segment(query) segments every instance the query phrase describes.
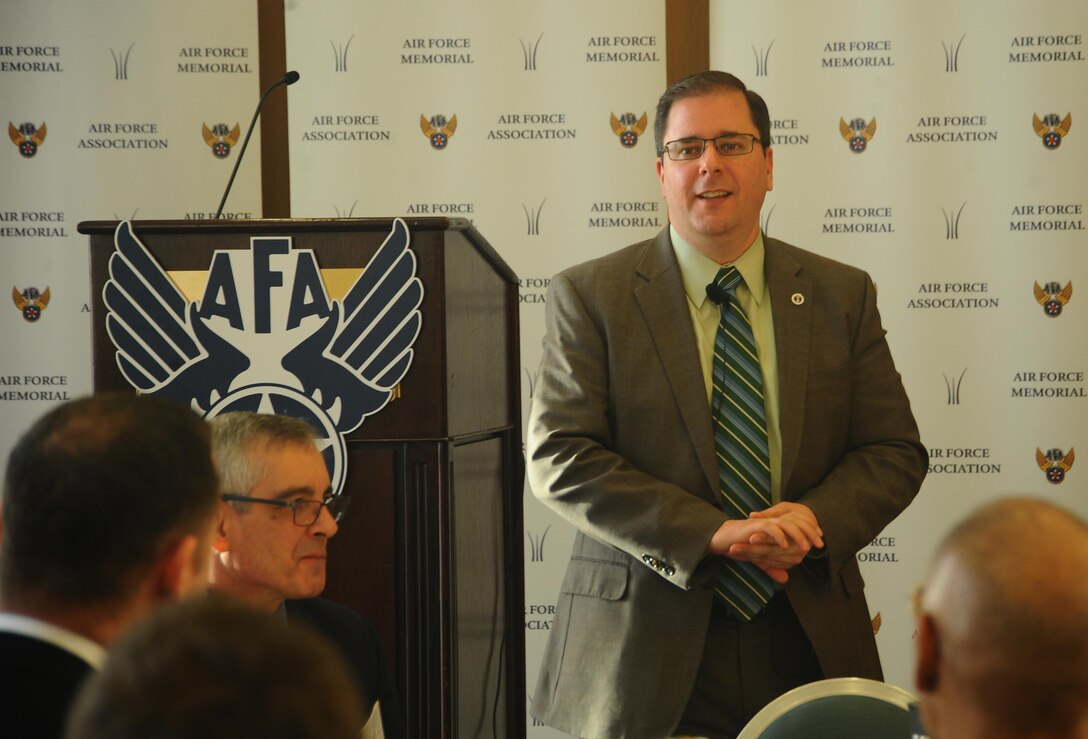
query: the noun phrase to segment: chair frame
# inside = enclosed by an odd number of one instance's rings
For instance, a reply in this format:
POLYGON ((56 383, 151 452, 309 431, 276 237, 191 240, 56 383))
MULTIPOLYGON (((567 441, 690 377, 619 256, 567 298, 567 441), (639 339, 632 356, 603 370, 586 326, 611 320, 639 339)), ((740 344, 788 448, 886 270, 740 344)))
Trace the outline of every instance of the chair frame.
POLYGON ((738 735, 737 739, 758 739, 765 730, 779 718, 796 707, 814 700, 834 696, 857 695, 878 699, 898 706, 909 711, 911 704, 916 703, 918 699, 905 689, 886 683, 865 678, 848 677, 844 678, 830 678, 800 686, 777 698, 763 708, 755 715, 738 735))

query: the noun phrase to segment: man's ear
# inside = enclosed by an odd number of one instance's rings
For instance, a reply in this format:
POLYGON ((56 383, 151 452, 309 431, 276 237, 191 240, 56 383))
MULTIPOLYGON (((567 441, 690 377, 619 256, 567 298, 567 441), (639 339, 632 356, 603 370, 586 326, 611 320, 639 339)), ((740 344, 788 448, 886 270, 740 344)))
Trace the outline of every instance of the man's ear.
POLYGON ((207 582, 206 567, 202 569, 194 566, 197 548, 200 544, 199 538, 192 534, 186 534, 169 547, 159 560, 158 589, 164 600, 177 600, 195 591, 205 589, 207 582))
POLYGON ((211 548, 216 553, 221 554, 230 550, 230 541, 229 532, 232 518, 235 514, 229 503, 221 501, 217 510, 211 548))
POLYGON ((773 190, 773 150, 769 147, 765 149, 765 162, 767 169, 767 191, 769 192, 773 190))
POLYGON ((937 689, 939 680, 941 657, 941 652, 939 632, 936 622, 930 614, 921 613, 917 618, 915 681, 917 689, 922 693, 932 693, 937 689))

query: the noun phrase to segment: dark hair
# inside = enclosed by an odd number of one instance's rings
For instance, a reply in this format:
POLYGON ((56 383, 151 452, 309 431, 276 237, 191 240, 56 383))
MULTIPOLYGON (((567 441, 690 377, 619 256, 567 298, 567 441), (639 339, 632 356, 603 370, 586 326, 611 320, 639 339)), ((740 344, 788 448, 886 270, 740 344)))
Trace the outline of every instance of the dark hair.
POLYGON ((270 739, 357 739, 364 721, 360 692, 340 654, 321 636, 220 594, 166 606, 128 631, 114 647, 102 671, 91 677, 80 692, 68 717, 67 736, 76 739, 229 739, 248 736, 270 739))
POLYGON ((752 121, 757 129, 762 147, 766 149, 771 145, 770 118, 767 104, 759 94, 747 88, 743 81, 731 74, 719 71, 709 70, 688 76, 670 85, 660 97, 656 111, 654 134, 657 156, 662 156, 664 152, 664 137, 671 108, 676 101, 687 98, 707 95, 712 93, 733 91, 743 93, 747 100, 752 121))
POLYGON ((0 591, 6 599, 47 608, 109 604, 126 599, 158 556, 181 537, 190 534, 204 535, 216 507, 220 487, 211 456, 208 424, 187 407, 165 400, 122 393, 109 393, 70 401, 51 410, 30 427, 10 453, 3 489, 3 536, 0 542, 0 591))

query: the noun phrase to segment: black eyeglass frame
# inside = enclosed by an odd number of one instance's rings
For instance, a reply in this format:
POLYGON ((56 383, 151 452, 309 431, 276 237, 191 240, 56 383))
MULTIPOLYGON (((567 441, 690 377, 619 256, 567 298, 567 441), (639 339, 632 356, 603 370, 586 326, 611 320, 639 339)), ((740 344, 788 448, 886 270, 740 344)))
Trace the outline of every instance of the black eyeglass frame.
POLYGON ((763 144, 760 138, 756 135, 744 133, 728 133, 714 138, 686 137, 668 142, 663 145, 662 155, 666 155, 672 161, 693 161, 701 158, 708 144, 714 142, 717 153, 721 156, 729 157, 746 155, 754 151, 756 143, 763 144), (675 156, 671 146, 683 142, 701 142, 702 145, 697 154, 686 157, 675 156), (742 151, 733 151, 727 150, 723 151, 718 142, 723 141, 737 143, 741 140, 746 140, 748 148, 742 151))
POLYGON ((334 521, 339 522, 347 511, 351 501, 350 497, 343 495, 326 495, 321 501, 311 500, 283 500, 263 498, 234 494, 221 494, 221 501, 230 502, 259 503, 292 509, 292 520, 294 524, 303 527, 308 527, 316 523, 321 513, 321 508, 327 508, 334 521), (303 510, 314 510, 313 518, 307 523, 300 523, 299 512, 303 510))

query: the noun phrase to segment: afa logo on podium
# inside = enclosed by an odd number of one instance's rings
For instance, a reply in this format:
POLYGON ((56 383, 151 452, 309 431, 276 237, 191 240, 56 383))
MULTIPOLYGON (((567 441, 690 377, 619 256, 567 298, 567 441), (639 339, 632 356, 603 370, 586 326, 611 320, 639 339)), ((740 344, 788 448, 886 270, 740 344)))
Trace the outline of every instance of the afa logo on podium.
POLYGON ((291 237, 252 237, 250 249, 217 250, 212 258, 202 299, 189 301, 134 233, 129 221, 117 225, 104 295, 107 333, 116 350, 115 359, 123 376, 140 393, 171 398, 186 403, 209 419, 233 410, 297 416, 314 426, 336 495, 342 491, 346 473, 346 435, 387 405, 411 364, 422 323, 421 306, 423 291, 406 223, 397 218, 386 239, 341 300, 329 299, 313 250, 291 248, 291 237))

